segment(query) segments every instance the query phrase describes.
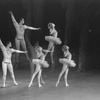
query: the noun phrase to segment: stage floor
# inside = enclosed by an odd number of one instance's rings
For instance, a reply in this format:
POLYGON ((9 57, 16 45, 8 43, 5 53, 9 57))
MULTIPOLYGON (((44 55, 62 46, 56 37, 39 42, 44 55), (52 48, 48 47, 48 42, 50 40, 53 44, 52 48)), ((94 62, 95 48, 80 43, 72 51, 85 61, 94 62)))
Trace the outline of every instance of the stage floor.
POLYGON ((28 84, 30 80, 30 71, 28 70, 15 70, 15 73, 16 79, 19 84, 18 86, 14 86, 8 72, 8 74, 6 84, 6 88, 2 88, 2 72, 0 69, 0 100, 100 100, 100 72, 99 70, 83 72, 77 72, 76 70, 70 69, 68 77, 68 82, 70 86, 69 87, 65 87, 64 82, 63 76, 62 78, 58 86, 59 87, 55 87, 55 83, 56 83, 58 77, 59 71, 57 71, 53 73, 48 70, 45 70, 43 73, 43 79, 47 83, 40 88, 39 88, 37 83, 37 79, 35 77, 34 83, 32 87, 28 88, 28 84))

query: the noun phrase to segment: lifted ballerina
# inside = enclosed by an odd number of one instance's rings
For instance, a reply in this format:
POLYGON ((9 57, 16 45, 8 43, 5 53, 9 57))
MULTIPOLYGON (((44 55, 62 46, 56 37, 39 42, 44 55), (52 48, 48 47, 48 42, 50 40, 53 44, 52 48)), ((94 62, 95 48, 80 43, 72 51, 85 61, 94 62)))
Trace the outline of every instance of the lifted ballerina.
POLYGON ((60 57, 59 62, 63 64, 63 66, 58 78, 58 79, 55 86, 57 87, 61 78, 64 73, 65 73, 64 77, 65 81, 65 85, 66 87, 69 86, 68 81, 67 83, 67 78, 69 69, 69 65, 71 67, 75 67, 76 65, 74 61, 70 59, 72 59, 72 56, 70 52, 69 51, 69 47, 65 45, 62 47, 62 51, 64 52, 64 57, 66 58, 61 58, 60 57))
POLYGON ((0 38, 0 47, 3 53, 4 58, 2 62, 3 78, 3 87, 5 87, 5 84, 7 72, 7 67, 10 73, 12 78, 15 85, 18 85, 18 83, 16 82, 13 70, 13 68, 11 60, 12 54, 13 52, 20 53, 26 53, 26 51, 22 51, 16 50, 10 47, 12 46, 11 42, 8 43, 6 47, 4 46, 0 38))
MULTIPOLYGON (((22 18, 18 24, 12 12, 10 10, 9 12, 11 15, 12 20, 15 27, 17 33, 16 35, 15 42, 17 51, 18 50, 20 50, 20 44, 22 46, 25 51, 26 51, 26 44, 24 38, 25 31, 26 29, 33 30, 38 30, 41 28, 36 28, 25 25, 24 24, 24 19, 22 18)), ((19 56, 17 53, 17 59, 16 59, 18 63, 18 56, 19 56)))
POLYGON ((42 51, 46 52, 50 52, 47 50, 43 50, 42 47, 38 46, 37 45, 36 50, 38 57, 38 59, 33 59, 32 61, 35 65, 36 63, 36 68, 34 73, 33 74, 30 82, 28 86, 28 87, 32 87, 31 86, 36 75, 37 73, 38 75, 38 84, 40 88, 42 86, 40 82, 40 79, 44 85, 45 83, 42 78, 42 67, 47 68, 49 67, 49 65, 47 61, 45 61, 45 56, 43 52, 42 51))
MULTIPOLYGON (((48 24, 48 28, 50 31, 50 36, 45 36, 45 40, 49 42, 49 44, 47 50, 52 51, 50 54, 51 56, 51 61, 53 65, 54 63, 53 56, 55 45, 55 44, 60 45, 62 43, 60 39, 61 38, 56 37, 58 36, 58 33, 55 28, 55 24, 54 23, 50 23, 48 24)), ((45 57, 48 53, 48 52, 45 54, 45 57)), ((52 69, 53 69, 53 68, 52 67, 52 69)))

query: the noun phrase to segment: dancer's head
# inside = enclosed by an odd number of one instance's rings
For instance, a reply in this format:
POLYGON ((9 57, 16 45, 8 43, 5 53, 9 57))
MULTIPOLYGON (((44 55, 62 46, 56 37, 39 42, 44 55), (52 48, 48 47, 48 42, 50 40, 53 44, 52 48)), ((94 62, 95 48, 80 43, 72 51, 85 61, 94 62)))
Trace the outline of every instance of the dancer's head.
POLYGON ((8 42, 6 47, 9 48, 12 46, 11 42, 8 42))
POLYGON ((36 42, 35 45, 35 47, 39 46, 39 42, 36 42))
POLYGON ((67 45, 63 45, 62 47, 62 51, 65 52, 66 52, 70 49, 69 48, 67 45))
POLYGON ((41 53, 42 51, 42 47, 38 46, 37 47, 36 45, 35 50, 37 53, 41 53))
POLYGON ((24 20, 23 18, 22 18, 19 23, 21 25, 23 25, 25 21, 24 20))
POLYGON ((48 29, 52 29, 55 28, 55 24, 50 22, 48 25, 48 29))

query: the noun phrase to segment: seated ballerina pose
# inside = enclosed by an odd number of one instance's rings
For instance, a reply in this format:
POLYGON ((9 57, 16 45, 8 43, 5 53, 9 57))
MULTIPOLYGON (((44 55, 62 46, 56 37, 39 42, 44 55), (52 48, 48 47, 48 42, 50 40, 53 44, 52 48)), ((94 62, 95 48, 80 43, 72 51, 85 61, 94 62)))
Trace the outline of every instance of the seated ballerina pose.
POLYGON ((66 74, 64 76, 65 84, 66 87, 70 85, 67 83, 67 78, 69 69, 69 65, 71 67, 75 67, 76 65, 74 61, 70 59, 72 59, 72 56, 70 52, 69 51, 69 47, 65 45, 62 47, 62 51, 64 52, 64 58, 60 58, 59 61, 59 62, 63 64, 63 66, 58 78, 58 79, 55 86, 57 87, 61 78, 64 73, 66 74))
MULTIPOLYGON (((12 20, 15 27, 17 33, 15 39, 16 49, 19 50, 20 50, 20 44, 22 46, 25 51, 26 51, 26 45, 24 37, 25 31, 26 29, 33 30, 38 30, 41 28, 36 28, 25 25, 24 24, 24 19, 22 18, 18 24, 12 12, 10 10, 9 12, 11 15, 12 20)), ((16 56, 16 61, 18 64, 18 59, 19 55, 18 53, 16 56)), ((26 54, 26 56, 27 56, 27 55, 26 54)))
MULTIPOLYGON (((52 65, 54 63, 53 56, 55 45, 56 43, 56 45, 60 45, 62 43, 60 39, 61 38, 56 37, 58 36, 58 33, 55 28, 55 24, 54 23, 50 23, 48 24, 48 28, 50 31, 50 36, 45 36, 45 40, 49 42, 49 44, 47 50, 52 51, 50 54, 51 55, 51 59, 52 65)), ((47 52, 46 52, 45 56, 49 53, 47 52)))
POLYGON ((10 73, 12 78, 15 85, 18 85, 18 83, 16 82, 13 70, 13 68, 11 60, 12 54, 13 52, 20 53, 26 53, 26 51, 22 51, 16 50, 10 47, 12 46, 11 42, 8 43, 6 47, 4 46, 0 38, 0 47, 3 53, 4 58, 2 62, 3 78, 3 87, 5 87, 6 76, 7 72, 7 67, 10 73))
POLYGON ((49 65, 47 61, 45 61, 45 56, 43 52, 43 51, 46 52, 50 52, 47 50, 43 50, 42 47, 38 46, 35 48, 35 49, 37 53, 38 59, 33 59, 32 61, 36 66, 35 72, 33 74, 30 82, 28 86, 28 87, 32 87, 31 86, 36 75, 37 73, 38 75, 38 86, 41 87, 42 87, 41 83, 40 82, 41 80, 44 85, 45 83, 42 78, 42 67, 47 68, 49 67, 49 65))

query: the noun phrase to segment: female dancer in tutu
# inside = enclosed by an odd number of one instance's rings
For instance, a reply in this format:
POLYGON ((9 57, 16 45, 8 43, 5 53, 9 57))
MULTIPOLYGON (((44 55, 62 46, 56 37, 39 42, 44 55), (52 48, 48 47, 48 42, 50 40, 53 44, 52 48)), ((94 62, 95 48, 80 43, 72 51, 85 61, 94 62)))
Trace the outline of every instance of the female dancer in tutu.
MULTIPOLYGON (((19 23, 17 22, 12 12, 10 10, 9 12, 11 15, 12 20, 14 25, 16 29, 17 34, 16 35, 15 42, 17 51, 18 50, 20 50, 20 44, 22 46, 25 51, 26 51, 26 44, 24 38, 25 31, 26 29, 33 30, 38 30, 41 28, 36 28, 25 25, 24 24, 24 19, 21 19, 19 23)), ((16 61, 18 64, 18 59, 19 55, 18 53, 16 56, 16 61)), ((26 54, 26 56, 27 56, 27 55, 26 54)))
POLYGON ((71 67, 75 67, 76 65, 74 61, 70 59, 72 59, 72 56, 70 52, 69 51, 69 47, 65 45, 62 47, 62 51, 64 52, 64 58, 60 58, 59 61, 59 62, 63 64, 63 66, 58 78, 58 79, 55 86, 57 87, 61 78, 64 73, 66 74, 64 76, 65 84, 66 87, 69 86, 68 81, 67 83, 67 78, 69 69, 69 65, 71 67))
POLYGON ((6 76, 7 72, 7 67, 10 73, 12 78, 15 85, 18 85, 18 83, 16 82, 13 70, 13 68, 11 60, 12 54, 13 52, 20 53, 26 53, 26 51, 22 51, 16 50, 12 48, 11 47, 11 42, 8 43, 6 47, 4 46, 1 40, 0 38, 0 47, 3 53, 4 58, 2 62, 3 78, 3 87, 5 87, 6 76))
POLYGON ((28 87, 32 87, 31 86, 36 75, 38 74, 38 86, 41 87, 42 86, 40 82, 40 79, 44 85, 45 83, 42 78, 42 74, 41 76, 42 72, 42 67, 47 68, 49 67, 49 65, 47 61, 45 61, 45 56, 43 52, 43 51, 46 52, 50 52, 47 50, 43 50, 42 47, 38 46, 35 48, 35 49, 37 53, 38 59, 33 59, 32 61, 34 65, 35 63, 36 67, 35 72, 33 74, 30 82, 28 86, 28 87))
MULTIPOLYGON (((62 43, 60 39, 61 38, 56 37, 58 36, 58 33, 55 28, 55 24, 54 23, 50 23, 48 24, 48 28, 50 31, 50 36, 45 36, 45 40, 49 42, 49 44, 47 50, 51 51, 50 56, 51 54, 51 59, 52 65, 54 63, 53 56, 55 45, 55 44, 60 45, 62 43)), ((45 56, 46 56, 48 52, 46 52, 45 56)))

